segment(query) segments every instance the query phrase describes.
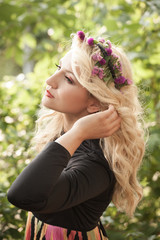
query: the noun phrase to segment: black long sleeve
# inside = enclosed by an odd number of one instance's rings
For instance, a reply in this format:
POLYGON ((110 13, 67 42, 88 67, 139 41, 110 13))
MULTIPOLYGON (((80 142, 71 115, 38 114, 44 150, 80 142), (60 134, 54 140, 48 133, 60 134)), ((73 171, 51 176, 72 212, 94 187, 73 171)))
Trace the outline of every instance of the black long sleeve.
MULTIPOLYGON (((97 210, 97 216, 102 213, 106 206, 109 204, 113 190, 114 184, 114 177, 98 145, 93 144, 94 141, 88 141, 83 142, 72 157, 72 158, 67 150, 59 144, 55 142, 50 142, 41 153, 37 155, 35 159, 26 167, 13 183, 7 194, 8 199, 11 203, 20 208, 31 211, 41 219, 53 224, 60 215, 63 220, 63 225, 65 225, 64 220, 65 218, 67 221, 67 214, 73 215, 74 219, 74 214, 80 217, 83 209, 88 208, 88 203, 92 202, 95 207, 94 199, 101 202, 101 206, 97 210)), ((59 225, 61 224, 61 220, 57 220, 59 225)))
POLYGON ((16 206, 23 209, 32 211, 40 209, 45 206, 47 200, 61 173, 66 166, 70 158, 69 152, 59 144, 55 142, 50 142, 41 153, 37 155, 35 159, 27 166, 17 178, 12 185, 7 195, 9 201, 16 206))

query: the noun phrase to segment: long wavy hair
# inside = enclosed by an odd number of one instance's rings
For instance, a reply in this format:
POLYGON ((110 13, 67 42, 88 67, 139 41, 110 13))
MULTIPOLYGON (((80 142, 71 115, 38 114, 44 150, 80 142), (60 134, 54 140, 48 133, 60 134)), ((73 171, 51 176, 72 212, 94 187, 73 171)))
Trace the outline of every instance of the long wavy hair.
MULTIPOLYGON (((137 173, 143 158, 145 147, 144 135, 143 112, 141 105, 139 101, 137 88, 134 83, 130 85, 125 86, 119 90, 115 88, 114 84, 111 80, 107 83, 95 76, 90 76, 95 63, 92 58, 92 54, 100 50, 97 46, 91 47, 86 43, 86 40, 82 41, 75 35, 73 35, 71 48, 72 50, 72 68, 75 76, 82 86, 86 88, 91 95, 98 99, 102 110, 108 109, 109 103, 114 106, 121 118, 121 128, 111 136, 106 138, 100 139, 100 145, 103 151, 104 155, 116 177, 116 184, 113 196, 112 201, 119 210, 126 212, 127 215, 132 216, 135 210, 137 205, 141 199, 143 194, 142 188, 137 177, 137 173)), ((44 107, 43 106, 39 112, 39 118, 37 121, 37 128, 35 136, 33 140, 36 144, 37 150, 41 151, 47 142, 54 140, 61 135, 64 125, 63 114, 49 109, 44 111, 44 107)), ((112 46, 112 51, 119 56, 122 66, 122 72, 124 77, 133 81, 131 67, 130 63, 124 52, 119 48, 115 46, 112 46)))

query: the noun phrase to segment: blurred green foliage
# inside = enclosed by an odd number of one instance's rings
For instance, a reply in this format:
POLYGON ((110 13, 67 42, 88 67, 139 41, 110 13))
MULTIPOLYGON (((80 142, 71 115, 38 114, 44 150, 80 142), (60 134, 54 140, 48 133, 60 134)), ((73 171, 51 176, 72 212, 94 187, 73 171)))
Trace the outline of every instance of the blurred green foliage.
POLYGON ((155 240, 160 239, 160 148, 159 140, 160 136, 160 61, 160 7, 159 0, 100 0, 86 1, 70 0, 56 0, 52 1, 46 0, 0 0, 0 96, 0 187, 0 239, 6 240, 23 239, 25 227, 26 213, 10 204, 6 198, 6 192, 10 185, 23 168, 29 163, 35 154, 30 149, 30 141, 33 136, 37 110, 41 101, 42 91, 46 78, 54 72, 54 65, 64 54, 69 44, 70 34, 79 30, 89 31, 95 35, 107 35, 112 42, 123 46, 132 62, 135 82, 142 90, 140 97, 144 104, 146 123, 149 128, 150 138, 147 147, 147 152, 140 170, 140 176, 141 182, 144 188, 144 197, 136 211, 134 218, 130 219, 122 213, 117 212, 115 208, 112 204, 104 214, 103 221, 112 240, 155 240))

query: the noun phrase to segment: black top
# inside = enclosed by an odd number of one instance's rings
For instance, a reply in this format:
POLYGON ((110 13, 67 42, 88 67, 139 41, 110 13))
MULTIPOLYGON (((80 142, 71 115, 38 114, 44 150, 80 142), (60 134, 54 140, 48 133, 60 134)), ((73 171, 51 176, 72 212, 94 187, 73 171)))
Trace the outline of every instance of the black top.
POLYGON ((85 140, 75 152, 73 156, 71 157, 68 151, 61 145, 55 142, 49 142, 41 153, 39 153, 36 157, 21 173, 14 182, 8 192, 7 196, 9 201, 16 206, 25 210, 30 211, 39 219, 48 224, 79 231, 89 231, 96 227, 100 217, 110 202, 112 198, 115 182, 115 178, 113 173, 110 169, 108 164, 99 145, 99 140, 85 140))

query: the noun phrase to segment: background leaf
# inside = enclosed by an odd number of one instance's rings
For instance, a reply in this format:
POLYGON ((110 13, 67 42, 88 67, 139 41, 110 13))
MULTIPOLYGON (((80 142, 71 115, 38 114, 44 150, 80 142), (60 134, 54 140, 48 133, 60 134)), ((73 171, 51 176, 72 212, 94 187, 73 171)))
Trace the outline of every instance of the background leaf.
POLYGON ((136 83, 141 89, 140 98, 143 102, 145 113, 146 123, 149 128, 150 138, 147 146, 146 153, 142 166, 139 173, 139 177, 144 188, 144 196, 135 213, 134 217, 130 219, 124 214, 118 212, 112 203, 104 214, 102 220, 107 230, 108 234, 112 240, 155 240, 160 239, 160 148, 159 140, 160 138, 160 69, 159 65, 160 59, 160 7, 159 0, 111 0, 90 1, 82 0, 57 0, 53 1, 45 0, 41 1, 35 0, 2 0, 0 4, 0 96, 1 103, 0 108, 0 227, 0 239, 8 240, 19 239, 23 239, 25 228, 26 216, 26 212, 16 208, 7 201, 6 193, 10 185, 22 170, 33 158, 35 154, 30 148, 30 142, 33 136, 37 110, 42 99, 45 80, 55 71, 55 65, 68 49, 71 33, 80 30, 90 31, 94 35, 102 35, 107 36, 114 44, 123 46, 132 62, 134 77, 136 83))

